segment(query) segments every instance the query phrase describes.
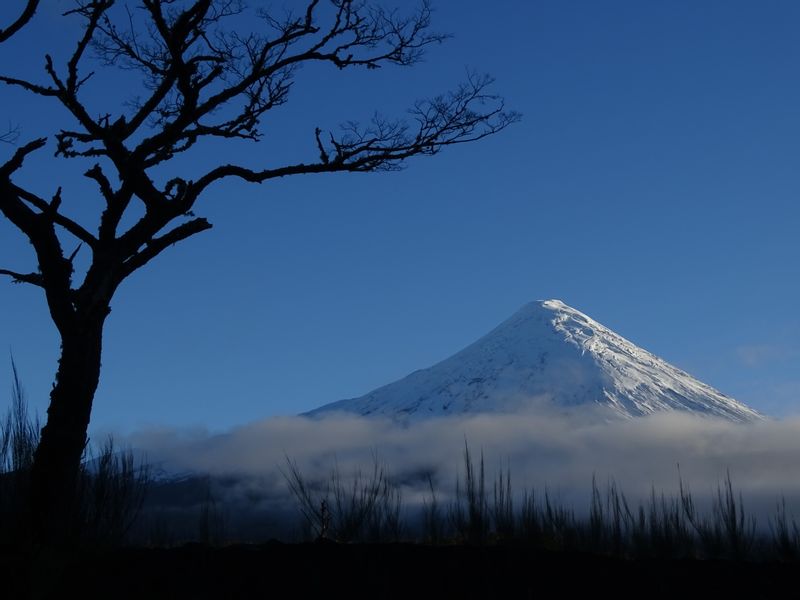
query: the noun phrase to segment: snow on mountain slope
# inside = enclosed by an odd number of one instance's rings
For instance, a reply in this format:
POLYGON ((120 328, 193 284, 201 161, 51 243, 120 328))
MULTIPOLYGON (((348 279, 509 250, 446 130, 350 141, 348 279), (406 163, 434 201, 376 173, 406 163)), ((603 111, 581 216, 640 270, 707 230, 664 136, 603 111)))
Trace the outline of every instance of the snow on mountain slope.
POLYGON ((437 416, 494 412, 531 411, 543 406, 572 407, 583 405, 604 405, 624 417, 642 416, 659 411, 684 410, 744 422, 762 418, 758 413, 639 347, 559 300, 530 302, 492 331, 455 355, 427 369, 420 370, 360 397, 327 404, 306 414, 315 415, 336 411, 388 417, 403 421, 412 421, 437 416))

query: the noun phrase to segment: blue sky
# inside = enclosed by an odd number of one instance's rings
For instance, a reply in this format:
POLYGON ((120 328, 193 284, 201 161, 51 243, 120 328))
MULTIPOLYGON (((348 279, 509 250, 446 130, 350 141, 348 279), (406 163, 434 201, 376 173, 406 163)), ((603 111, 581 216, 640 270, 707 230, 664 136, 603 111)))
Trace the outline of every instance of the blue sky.
MULTIPOLYGON (((232 183, 213 188, 195 211, 213 222, 216 228, 172 249, 121 286, 107 326, 102 378, 93 413, 93 430, 127 430, 154 424, 223 428, 272 415, 297 413, 334 400, 358 395, 444 358, 472 342, 530 300, 557 297, 728 394, 772 415, 795 414, 800 407, 800 280, 797 275, 800 177, 800 6, 796 2, 676 1, 497 2, 438 0, 433 26, 455 35, 413 68, 349 74, 330 69, 300 71, 290 102, 265 120, 265 139, 259 144, 208 145, 175 165, 184 172, 222 160, 274 165, 314 155, 313 129, 382 112, 399 115, 413 100, 455 87, 468 67, 496 76, 495 90, 524 115, 522 122, 491 138, 413 161, 400 173, 300 177, 254 186, 232 183)), ((33 406, 43 413, 57 360, 58 342, 38 290, 0 282, 0 347, 13 352, 33 406)), ((64 184, 66 209, 89 224, 100 201, 80 176, 87 165, 56 159, 45 150, 18 177, 45 195, 64 184)), ((54 11, 43 11, 28 31, 0 53, 14 56, 13 73, 40 73, 45 45, 57 56, 73 45, 72 33, 54 11)), ((17 92, 0 91, 7 119, 20 125, 25 138, 49 133, 67 121, 61 112, 17 92)), ((33 268, 29 247, 6 222, 0 222, 0 267, 33 268)), ((91 88, 92 102, 111 111, 130 89, 118 73, 91 88)))

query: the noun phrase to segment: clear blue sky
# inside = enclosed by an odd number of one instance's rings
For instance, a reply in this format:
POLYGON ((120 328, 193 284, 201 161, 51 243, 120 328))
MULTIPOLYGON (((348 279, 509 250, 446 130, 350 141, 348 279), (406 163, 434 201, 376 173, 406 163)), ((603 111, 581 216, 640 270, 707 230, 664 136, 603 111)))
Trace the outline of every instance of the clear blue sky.
MULTIPOLYGON (((313 130, 380 111, 397 115, 415 99, 455 86, 468 66, 496 76, 495 90, 524 115, 522 122, 495 137, 411 162, 403 173, 308 176, 256 186, 233 184, 214 187, 195 211, 215 223, 215 228, 171 250, 120 288, 107 328, 102 377, 93 415, 93 430, 128 430, 149 424, 201 426, 216 430, 275 414, 294 414, 327 402, 361 394, 453 354, 531 300, 557 297, 726 393, 774 416, 800 412, 800 276, 800 208, 800 4, 793 1, 530 1, 437 0, 434 26, 455 36, 413 68, 349 74, 330 69, 300 72, 290 103, 265 120, 267 136, 259 145, 211 146, 175 166, 188 172, 197 165, 240 159, 254 166, 314 157, 313 130)), ((0 282, 0 349, 13 351, 33 405, 43 413, 57 360, 58 341, 37 289, 0 282)), ((45 150, 18 179, 46 195, 65 185, 65 207, 88 224, 100 201, 79 175, 87 166, 56 159, 45 150)), ((2 63, 17 73, 40 72, 44 45, 61 55, 74 36, 49 7, 3 56, 2 63)), ((63 114, 17 92, 0 90, 4 118, 20 124, 25 138, 47 133, 66 121, 63 114)), ((0 267, 34 268, 28 245, 6 222, 0 222, 0 267)), ((111 106, 129 90, 118 78, 91 89, 98 107, 111 106)), ((7 382, 10 368, 6 359, 0 373, 7 382)))

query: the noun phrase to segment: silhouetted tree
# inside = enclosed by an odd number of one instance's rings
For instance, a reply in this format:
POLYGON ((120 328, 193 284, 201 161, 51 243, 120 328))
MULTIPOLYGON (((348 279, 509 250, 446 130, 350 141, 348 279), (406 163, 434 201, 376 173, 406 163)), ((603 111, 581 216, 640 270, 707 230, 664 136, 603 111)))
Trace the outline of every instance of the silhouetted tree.
MULTIPOLYGON (((47 55, 42 79, 0 76, 0 82, 59 103, 71 116, 72 124, 54 133, 56 156, 95 162, 83 175, 93 181, 104 203, 97 222, 88 228, 66 214, 60 189, 41 192, 14 183, 13 177, 30 154, 46 146, 45 137, 23 144, 0 168, 0 212, 29 239, 39 266, 32 273, 0 269, 15 282, 41 287, 61 341, 61 355, 32 471, 32 503, 34 531, 42 542, 59 537, 86 438, 101 362, 102 332, 114 294, 125 279, 174 244, 212 227, 208 220, 193 214, 198 200, 211 185, 234 178, 256 183, 297 174, 396 170, 411 156, 436 154, 445 146, 478 140, 505 128, 519 117, 504 110, 502 100, 489 93, 490 77, 471 75, 456 90, 412 105, 408 120, 374 117, 367 125, 348 124, 338 134, 317 129, 311 143, 313 161, 252 168, 222 162, 193 179, 172 172, 169 179, 158 177, 167 162, 207 138, 259 140, 261 117, 286 102, 299 66, 314 63, 343 69, 416 64, 427 47, 446 38, 430 31, 431 8, 426 0, 409 14, 384 8, 380 2, 365 0, 306 0, 300 12, 253 11, 256 20, 245 20, 247 8, 238 0, 79 0, 65 16, 83 21, 74 51, 63 60, 47 55), (87 105, 87 81, 103 68, 115 68, 133 79, 129 85, 143 96, 96 114, 87 105), (89 249, 88 267, 77 274, 73 263, 80 248, 89 249), (78 248, 64 251, 69 238, 78 248), (130 214, 141 215, 128 227, 130 214), (240 31, 258 22, 254 32, 240 31)), ((29 2, 24 17, 35 9, 36 2, 29 2)))

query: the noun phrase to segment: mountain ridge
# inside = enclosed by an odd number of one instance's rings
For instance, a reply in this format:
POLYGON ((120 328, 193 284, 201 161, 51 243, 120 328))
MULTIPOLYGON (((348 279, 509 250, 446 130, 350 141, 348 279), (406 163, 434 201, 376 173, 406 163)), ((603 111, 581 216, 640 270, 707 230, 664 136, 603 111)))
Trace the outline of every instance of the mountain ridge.
POLYGON ((324 405, 305 414, 312 416, 338 411, 371 416, 382 416, 401 421, 413 421, 443 415, 525 411, 550 406, 561 409, 582 406, 604 406, 623 417, 636 417, 663 411, 680 410, 721 417, 734 421, 747 422, 763 418, 760 414, 629 341, 585 314, 557 299, 530 302, 488 333, 452 356, 361 396, 324 405))

